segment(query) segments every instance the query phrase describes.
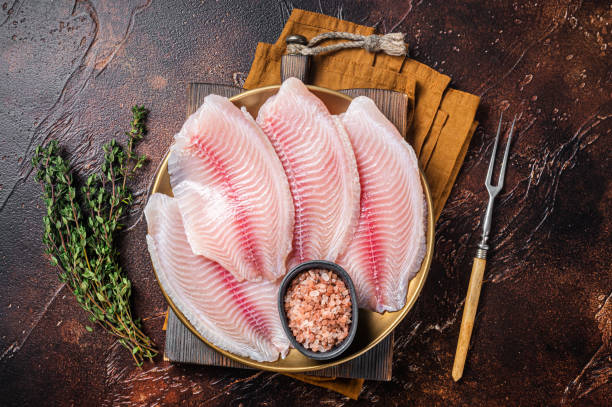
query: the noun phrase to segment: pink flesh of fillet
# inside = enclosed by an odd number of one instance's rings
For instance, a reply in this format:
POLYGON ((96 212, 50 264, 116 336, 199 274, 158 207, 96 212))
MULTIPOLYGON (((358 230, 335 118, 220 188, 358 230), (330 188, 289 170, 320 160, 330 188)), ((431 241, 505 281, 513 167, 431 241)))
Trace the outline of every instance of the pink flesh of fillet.
POLYGON ((355 159, 348 137, 338 118, 331 115, 323 102, 310 92, 302 82, 294 77, 285 81, 276 95, 268 99, 259 111, 257 122, 271 141, 285 169, 294 203, 295 217, 293 240, 293 251, 288 262, 291 267, 308 260, 324 260, 335 261, 337 257, 347 246, 355 229, 359 208, 359 182, 355 159))
POLYGON ((273 281, 286 274, 286 261, 291 249, 294 213, 292 200, 284 170, 270 142, 248 113, 239 109, 227 99, 216 95, 208 95, 199 109, 187 119, 181 130, 175 137, 175 142, 171 149, 168 166, 173 193, 177 200, 186 228, 186 235, 193 251, 219 263, 239 280, 257 281, 263 278, 273 281))
POLYGON ((400 310, 405 304, 408 283, 419 270, 426 251, 426 208, 417 159, 412 147, 404 141, 398 131, 378 109, 371 99, 364 97, 356 97, 346 112, 340 118, 347 131, 356 156, 361 186, 361 208, 357 229, 349 247, 337 261, 351 276, 357 290, 360 307, 379 312, 400 310))
POLYGON ((279 355, 285 356, 290 345, 283 331, 277 309, 277 300, 278 284, 264 280, 259 282, 239 281, 219 264, 193 253, 187 239, 176 199, 162 194, 153 194, 145 209, 148 228, 147 242, 152 261, 161 284, 168 296, 199 333, 214 345, 238 355, 248 357, 257 361, 273 361, 278 359, 279 355))

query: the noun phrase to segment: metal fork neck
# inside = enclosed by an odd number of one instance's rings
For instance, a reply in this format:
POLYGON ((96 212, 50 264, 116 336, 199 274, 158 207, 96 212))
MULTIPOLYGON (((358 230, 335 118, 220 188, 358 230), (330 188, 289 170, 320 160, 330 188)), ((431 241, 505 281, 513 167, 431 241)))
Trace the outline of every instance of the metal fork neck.
POLYGON ((476 253, 476 258, 486 260, 487 256, 488 246, 487 248, 483 248, 479 246, 476 253))
POLYGON ((483 222, 483 231, 481 240, 478 246, 476 257, 483 259, 486 259, 487 253, 489 249, 488 243, 490 232, 492 220, 495 195, 490 194, 483 222))

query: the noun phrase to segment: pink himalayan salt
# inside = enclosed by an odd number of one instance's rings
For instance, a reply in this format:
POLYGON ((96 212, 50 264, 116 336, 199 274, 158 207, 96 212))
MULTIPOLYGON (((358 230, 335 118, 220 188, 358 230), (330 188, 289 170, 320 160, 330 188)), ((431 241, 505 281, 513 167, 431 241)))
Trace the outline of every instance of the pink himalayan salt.
POLYGON ((351 320, 352 305, 349 291, 344 283, 334 272, 316 269, 304 272, 294 278, 285 296, 285 308, 289 327, 297 341, 306 348, 316 352, 327 352, 340 343, 347 337, 351 320))

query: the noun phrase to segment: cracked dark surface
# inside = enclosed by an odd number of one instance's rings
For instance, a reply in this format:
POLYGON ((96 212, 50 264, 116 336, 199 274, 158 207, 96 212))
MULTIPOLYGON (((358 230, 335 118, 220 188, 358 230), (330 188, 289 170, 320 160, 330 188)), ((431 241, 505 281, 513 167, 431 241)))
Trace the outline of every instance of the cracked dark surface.
MULTIPOLYGON (((16 1, 0 3, 0 376, 0 404, 5 405, 391 405, 605 405, 612 395, 612 274, 610 255, 612 115, 612 74, 610 60, 612 10, 607 2, 495 2, 357 1, 256 2, 142 1, 16 1), (274 42, 294 5, 378 27, 380 32, 406 31, 413 57, 451 76, 455 87, 482 95, 478 127, 456 185, 438 223, 434 264, 417 305, 397 330, 393 382, 367 382, 358 402, 277 374, 187 366, 173 366, 159 359, 140 370, 132 365, 130 356, 102 331, 86 332, 86 317, 42 256, 41 232, 42 203, 28 164, 34 146, 53 137, 62 141, 76 161, 77 170, 89 172, 100 157, 100 145, 124 130, 131 105, 138 103, 150 107, 150 133, 140 149, 153 159, 147 170, 150 176, 185 117, 187 83, 198 81, 241 85, 247 73, 257 41, 274 42), (504 107, 511 114, 522 112, 504 190, 498 202, 489 266, 464 379, 453 384, 450 373, 465 292, 487 194, 482 185, 498 113, 504 107)), ((144 241, 145 228, 137 205, 131 221, 134 226, 122 236, 124 264, 134 284, 134 306, 157 343, 163 343, 162 323, 165 304, 152 273, 144 241)), ((142 176, 133 187, 142 201, 150 177, 142 176)))

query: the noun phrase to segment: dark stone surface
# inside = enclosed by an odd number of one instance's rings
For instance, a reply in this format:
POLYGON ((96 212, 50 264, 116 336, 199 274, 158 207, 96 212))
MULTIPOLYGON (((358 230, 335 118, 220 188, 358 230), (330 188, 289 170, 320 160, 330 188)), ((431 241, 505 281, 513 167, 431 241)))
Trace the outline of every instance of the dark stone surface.
MULTIPOLYGON (((0 3, 0 405, 291 405, 605 405, 612 395, 612 276, 610 263, 612 88, 609 50, 612 15, 609 2, 485 2, 367 1, 300 2, 124 1, 16 1, 0 3), (393 382, 367 382, 359 402, 276 374, 212 368, 173 366, 159 359, 141 369, 134 367, 128 354, 102 331, 86 332, 86 317, 42 256, 40 190, 28 168, 33 146, 57 137, 73 155, 78 170, 89 171, 100 159, 100 145, 124 131, 134 102, 150 107, 150 134, 140 149, 158 163, 184 118, 188 82, 240 83, 248 71, 257 41, 274 42, 293 6, 323 12, 366 24, 377 24, 381 32, 405 31, 414 57, 452 76, 454 86, 483 96, 477 119, 480 123, 459 178, 438 224, 434 265, 416 308, 397 330, 393 382), (482 184, 499 109, 507 105, 510 113, 522 112, 504 191, 497 207, 492 250, 464 380, 453 384, 450 374, 464 297, 486 194, 482 184)), ((163 344, 161 326, 165 303, 154 279, 144 241, 145 229, 139 206, 131 218, 132 228, 123 235, 124 264, 133 282, 136 313, 145 318, 145 330, 163 344)), ((141 199, 156 165, 150 165, 134 187, 141 199)))

